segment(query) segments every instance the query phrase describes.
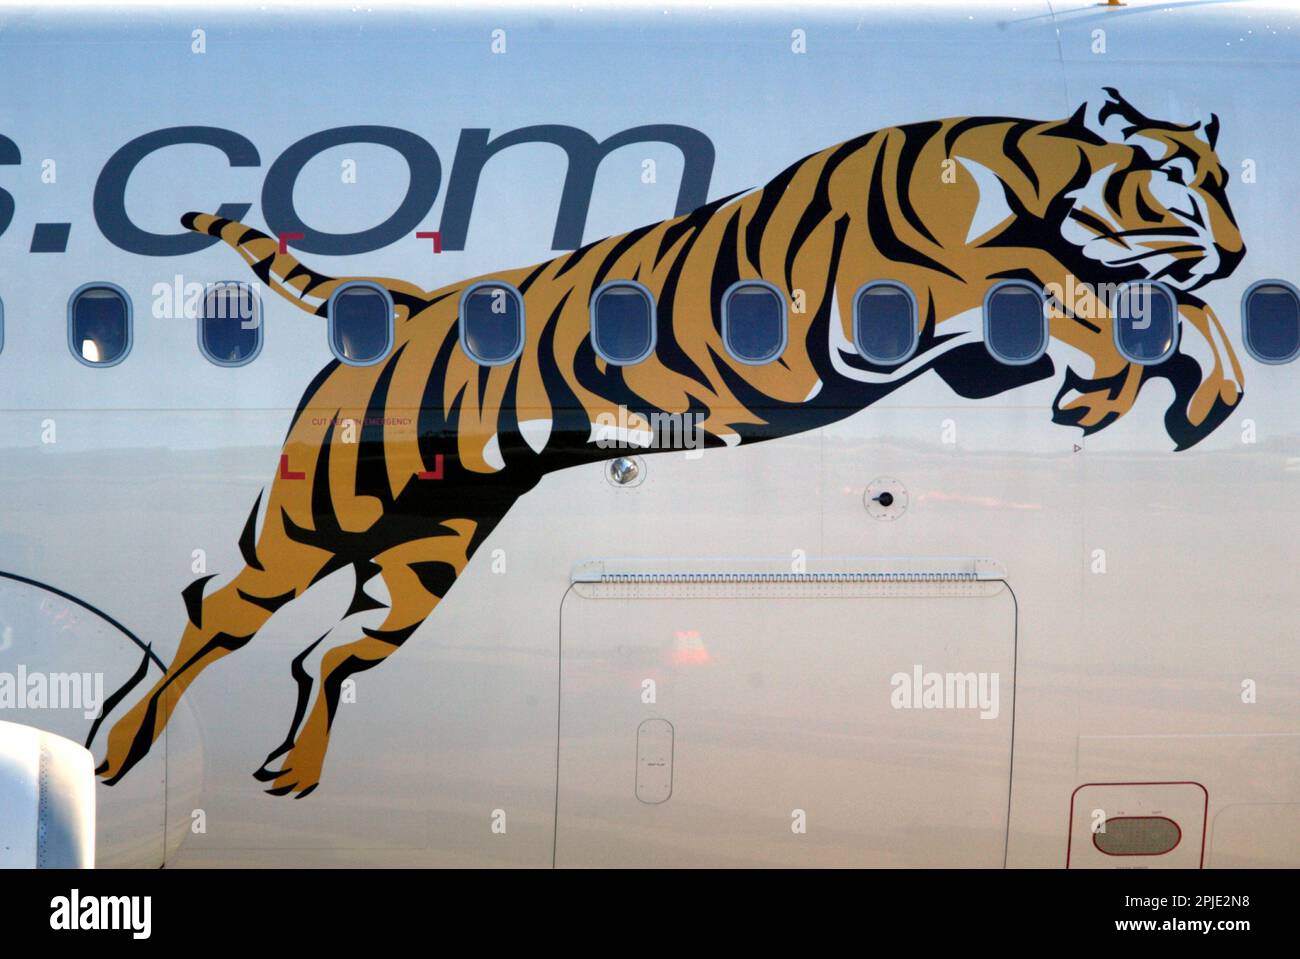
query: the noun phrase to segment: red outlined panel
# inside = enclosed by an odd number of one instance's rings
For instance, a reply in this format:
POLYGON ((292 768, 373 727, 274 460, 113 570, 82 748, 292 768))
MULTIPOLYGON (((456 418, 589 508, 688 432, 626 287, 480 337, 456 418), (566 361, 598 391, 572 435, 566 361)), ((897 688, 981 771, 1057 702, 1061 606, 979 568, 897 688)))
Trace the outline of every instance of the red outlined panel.
POLYGON ((1085 783, 1075 788, 1071 795, 1068 822, 1066 868, 1117 866, 1135 854, 1150 864, 1203 868, 1208 815, 1208 790, 1200 783, 1193 781, 1166 781, 1162 782, 1143 782, 1085 783), (1178 842, 1162 853, 1110 854, 1097 845, 1091 826, 1091 819, 1085 822, 1076 822, 1076 803, 1083 790, 1095 791, 1099 808, 1114 810, 1114 815, 1107 815, 1107 822, 1128 819, 1161 818, 1171 821, 1178 830, 1178 842), (1182 841, 1184 836, 1200 834, 1200 845, 1194 849, 1182 841), (1090 843, 1075 845, 1076 834, 1092 838, 1090 843), (1199 818, 1199 830, 1195 821, 1199 818))

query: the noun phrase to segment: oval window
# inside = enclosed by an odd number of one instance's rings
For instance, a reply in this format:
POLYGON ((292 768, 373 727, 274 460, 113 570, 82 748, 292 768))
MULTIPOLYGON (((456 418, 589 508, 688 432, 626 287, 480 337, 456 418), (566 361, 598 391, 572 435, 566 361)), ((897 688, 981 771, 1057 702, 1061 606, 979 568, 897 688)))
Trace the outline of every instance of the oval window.
POLYGON ((598 289, 592 299, 591 316, 592 342, 596 353, 609 362, 620 365, 633 364, 645 359, 653 351, 655 335, 653 298, 647 289, 639 284, 617 280, 598 289))
POLYGON ((357 282, 344 284, 335 290, 328 303, 330 349, 340 361, 352 365, 367 365, 375 362, 388 353, 393 337, 393 305, 388 291, 374 283, 357 282))
POLYGON ((68 320, 69 347, 74 356, 84 364, 94 366, 112 366, 124 359, 131 346, 131 303, 124 291, 112 284, 96 283, 83 286, 74 293, 69 303, 68 320))
POLYGON ((260 351, 262 342, 261 304, 249 285, 235 282, 216 283, 206 291, 199 323, 199 343, 201 352, 213 363, 222 366, 238 366, 250 362, 260 351))
POLYGON ((1163 855, 1175 849, 1181 840, 1181 830, 1175 821, 1163 816, 1112 817, 1105 821, 1104 826, 1093 833, 1093 844, 1104 854, 1112 856, 1154 856, 1163 855))
POLYGON ((1031 284, 1019 281, 1011 281, 994 286, 986 296, 984 306, 984 330, 986 347, 995 358, 1007 364, 1020 365, 1032 363, 1045 353, 1048 343, 1048 319, 1044 292, 1031 284))
POLYGON ((1130 361, 1143 365, 1151 365, 1165 360, 1175 351, 1177 336, 1177 310, 1173 295, 1160 284, 1143 281, 1123 285, 1112 299, 1111 310, 1116 345, 1122 355, 1130 361))
POLYGON ((866 284, 854 299, 854 333, 857 349, 866 360, 879 365, 895 365, 909 358, 916 349, 919 337, 917 304, 910 290, 901 284, 890 281, 880 281, 866 284))
POLYGON ((732 285, 723 296, 722 309, 722 331, 725 348, 736 359, 743 363, 754 365, 768 362, 780 356, 786 345, 786 317, 785 298, 774 285, 760 281, 743 281, 732 285))
POLYGON ((499 365, 512 361, 522 352, 524 337, 524 311, 522 299, 518 291, 509 285, 489 281, 473 285, 462 296, 460 310, 460 334, 462 347, 470 358, 481 365, 499 365))
POLYGON ((1252 285, 1245 294, 1243 309, 1243 339, 1249 353, 1261 363, 1280 364, 1292 361, 1300 354, 1300 297, 1294 287, 1282 281, 1266 280, 1252 285))

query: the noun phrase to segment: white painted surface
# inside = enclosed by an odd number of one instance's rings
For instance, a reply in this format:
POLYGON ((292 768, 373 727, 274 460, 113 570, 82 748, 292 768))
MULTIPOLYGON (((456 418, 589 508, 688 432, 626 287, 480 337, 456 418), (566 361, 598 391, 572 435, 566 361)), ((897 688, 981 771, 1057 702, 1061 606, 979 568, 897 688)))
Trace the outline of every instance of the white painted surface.
MULTIPOLYGON (((1246 402, 1194 451, 1172 454, 1161 422, 1168 395, 1150 387, 1122 421, 1088 438, 1049 421, 1058 377, 987 400, 961 400, 932 375, 830 428, 753 447, 646 457, 647 479, 633 490, 612 488, 600 463, 547 476, 492 535, 446 601, 391 661, 361 677, 335 728, 322 787, 303 803, 269 798, 249 773, 282 738, 295 704, 289 660, 343 613, 352 583, 327 579, 194 685, 161 745, 118 787, 100 787, 100 864, 175 865, 487 864, 549 866, 613 858, 661 863, 823 861, 870 850, 879 862, 1000 864, 992 814, 961 835, 968 798, 1010 778, 1009 866, 1063 866, 1071 794, 1089 782, 1198 781, 1208 789, 1207 865, 1294 865, 1300 776, 1292 735, 1300 725, 1298 607, 1300 440, 1296 369, 1254 363, 1240 346, 1239 297, 1258 278, 1297 279, 1292 189, 1300 15, 1287 5, 1132 3, 1119 14, 1083 0, 1073 5, 943 3, 804 13, 811 53, 789 54, 790 15, 678 14, 619 30, 597 13, 512 19, 510 56, 490 62, 486 36, 501 14, 448 18, 425 31, 344 13, 313 23, 249 11, 216 20, 203 74, 191 72, 191 14, 21 23, 0 11, 1 100, 20 105, 3 131, 23 147, 23 164, 0 171, 19 212, 0 242, 6 332, 0 362, 0 565, 78 596, 123 621, 168 661, 181 631, 194 549, 221 575, 238 565, 237 537, 257 492, 274 474, 286 424, 303 387, 329 358, 324 332, 268 296, 266 348, 250 368, 218 370, 197 352, 192 323, 151 318, 149 290, 179 271, 200 282, 243 276, 228 249, 153 261, 110 247, 94 228, 90 198, 102 163, 131 136, 175 124, 213 122, 248 135, 262 154, 259 168, 232 169, 200 147, 151 158, 132 181, 128 206, 144 227, 171 233, 177 211, 224 200, 256 203, 267 168, 289 143, 333 125, 382 122, 420 132, 439 148, 446 177, 460 129, 565 121, 602 136, 641 122, 678 121, 706 131, 718 148, 711 197, 760 184, 805 153, 880 126, 960 114, 1063 118, 1102 86, 1116 86, 1153 116, 1184 121, 1220 114, 1219 154, 1234 177, 1252 160, 1259 179, 1228 188, 1250 254, 1235 274, 1205 289, 1244 365, 1246 402), (640 700, 613 684, 606 632, 591 626, 561 676, 561 609, 573 564, 596 557, 786 557, 798 549, 810 557, 993 556, 1004 564, 1018 602, 1015 760, 951 765, 940 729, 900 728, 911 767, 884 805, 923 841, 892 847, 879 808, 837 788, 905 760, 865 742, 849 761, 804 748, 775 763, 753 730, 782 722, 813 747, 815 720, 890 730, 887 701, 838 687, 861 619, 800 608, 795 619, 822 623, 832 668, 822 671, 773 641, 780 617, 724 638, 729 656, 670 718, 680 734, 672 799, 653 807, 635 802, 633 774, 640 700), (133 291, 136 348, 120 367, 92 371, 68 357, 62 320, 69 291, 101 277, 133 291), (815 852, 789 844, 788 816, 811 782, 842 832, 818 840, 826 812, 809 814, 815 852), (876 523, 862 509, 863 488, 876 476, 896 477, 910 493, 905 517, 876 523), (360 36, 355 75, 284 70, 360 36), (68 254, 27 254, 34 222, 72 220, 68 254), (656 816, 691 800, 695 841, 673 845, 656 816), (698 762, 698 725, 729 703, 733 710, 698 762), (716 818, 725 795, 743 814, 724 831, 716 818), (59 183, 40 183, 40 160, 59 160, 59 183), (927 783, 952 801, 913 804, 927 783), (58 445, 39 442, 48 418, 58 421, 58 445), (1089 571, 1095 549, 1106 550, 1107 573, 1089 571), (58 43, 26 43, 46 23, 58 43), (17 92, 39 65, 43 88, 17 92), (495 809, 507 811, 508 831, 492 832, 495 809), (1095 30, 1106 31, 1107 54, 1093 54, 1095 30), (595 684, 572 699, 565 680, 595 684)), ((404 276, 430 285, 547 257, 563 162, 540 147, 494 159, 475 210, 468 249, 431 261, 426 242, 343 258, 305 258, 335 274, 404 276)), ((140 649, 56 598, 0 581, 0 668, 101 669, 111 689, 139 664, 140 649)), ((615 154, 599 175, 588 240, 669 215, 681 160, 665 147, 615 154), (639 184, 641 152, 660 161, 658 186, 639 184)), ((356 230, 400 201, 401 165, 371 150, 355 194, 334 193, 334 155, 303 176, 300 214, 325 229, 356 230)), ((916 623, 888 616, 895 655, 937 641, 928 609, 916 623)), ((49 711, 21 719, 80 739, 89 725, 79 714, 49 711)), ((641 635, 634 648, 653 652, 664 639, 641 635)), ((345 628, 377 625, 371 612, 345 628)))

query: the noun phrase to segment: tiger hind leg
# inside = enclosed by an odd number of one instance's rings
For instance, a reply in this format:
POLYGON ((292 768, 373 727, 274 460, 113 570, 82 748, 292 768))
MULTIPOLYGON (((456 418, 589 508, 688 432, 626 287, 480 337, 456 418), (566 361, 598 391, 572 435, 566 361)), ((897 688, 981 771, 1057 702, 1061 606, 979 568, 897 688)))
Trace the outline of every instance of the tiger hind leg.
POLYGON ((301 706, 310 694, 311 684, 302 663, 322 640, 317 640, 294 660, 294 675, 299 684, 300 707, 285 743, 270 755, 254 776, 270 785, 266 791, 273 795, 303 798, 318 786, 328 746, 330 730, 337 714, 344 682, 355 674, 375 667, 400 647, 428 617, 464 569, 476 543, 479 524, 471 519, 450 519, 441 524, 446 533, 401 544, 373 557, 390 594, 390 612, 376 629, 362 628, 362 637, 330 647, 321 658, 313 705, 303 721, 301 706), (282 760, 277 768, 270 768, 277 760, 282 760))
POLYGON ((268 527, 257 541, 256 556, 226 585, 203 598, 200 594, 208 576, 195 582, 184 592, 189 618, 176 653, 161 679, 113 726, 108 736, 105 758, 95 771, 112 786, 147 754, 164 729, 182 694, 206 667, 247 644, 278 609, 303 592, 330 558, 328 552, 288 539, 279 523, 272 524, 268 513, 268 527))

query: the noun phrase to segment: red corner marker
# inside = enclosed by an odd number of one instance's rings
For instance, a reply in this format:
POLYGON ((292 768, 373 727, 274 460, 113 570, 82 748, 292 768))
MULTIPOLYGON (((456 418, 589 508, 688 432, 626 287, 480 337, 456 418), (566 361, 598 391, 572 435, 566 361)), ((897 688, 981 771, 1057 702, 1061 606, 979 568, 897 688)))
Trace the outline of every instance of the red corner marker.
POLYGON ((442 253, 441 235, 439 231, 421 231, 416 233, 416 237, 420 239, 431 239, 433 244, 433 253, 438 254, 442 253))
POLYGON ((279 254, 285 254, 288 252, 287 245, 288 241, 295 241, 304 239, 305 234, 301 232, 283 232, 279 234, 279 254))
POLYGON ((439 480, 443 478, 443 469, 444 463, 443 454, 435 454, 435 469, 432 471, 421 471, 417 474, 417 478, 421 480, 439 480))
POLYGON ((281 479, 290 480, 300 480, 305 479, 305 472, 297 471, 293 471, 289 470, 288 455, 283 453, 280 459, 280 468, 279 475, 281 479))

